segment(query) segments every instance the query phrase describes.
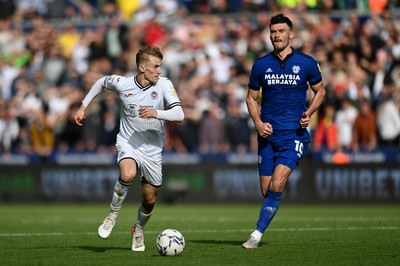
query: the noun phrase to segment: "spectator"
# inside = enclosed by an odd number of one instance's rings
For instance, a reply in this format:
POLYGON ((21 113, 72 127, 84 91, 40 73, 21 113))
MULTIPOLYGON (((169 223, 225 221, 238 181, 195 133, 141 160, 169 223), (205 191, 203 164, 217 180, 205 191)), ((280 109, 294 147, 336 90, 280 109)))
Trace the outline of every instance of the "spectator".
POLYGON ((15 0, 2 0, 0 3, 0 21, 2 21, 10 19, 14 14, 16 10, 16 7, 15 0))
POLYGON ((380 98, 381 98, 378 106, 377 121, 378 130, 380 139, 380 144, 385 146, 394 145, 399 148, 400 140, 400 112, 396 104, 395 100, 396 88, 393 81, 389 80, 385 85, 380 98))
POLYGON ((89 67, 89 62, 90 50, 89 46, 92 40, 94 34, 92 30, 88 29, 85 29, 81 34, 79 39, 73 48, 72 51, 71 59, 72 67, 79 75, 82 75, 88 71, 89 67))
POLYGON ((368 3, 370 10, 375 13, 380 13, 386 8, 388 4, 388 0, 369 0, 368 3))
MULTIPOLYGON (((130 20, 132 16, 141 5, 141 1, 137 0, 123 1, 125 0, 117 0, 115 1, 107 1, 106 4, 109 5, 113 5, 109 3, 111 2, 111 3, 115 2, 121 15, 124 20, 130 20)), ((146 0, 145 3, 146 6, 148 4, 146 0)))
POLYGON ((118 18, 114 18, 109 21, 109 26, 105 35, 107 51, 108 58, 110 58, 113 68, 116 69, 120 68, 122 64, 121 60, 121 56, 123 52, 128 46, 127 35, 126 37, 127 32, 127 28, 125 24, 118 18))
POLYGON ((92 39, 91 37, 91 42, 89 46, 90 52, 89 60, 91 62, 107 58, 108 51, 107 50, 106 37, 106 33, 107 31, 105 26, 104 25, 100 25, 95 29, 94 34, 92 39))
MULTIPOLYGON (((185 118, 183 122, 175 125, 172 130, 173 135, 168 137, 170 138, 172 147, 169 149, 174 149, 176 152, 185 154, 186 153, 191 153, 198 152, 199 142, 199 122, 201 118, 201 113, 196 109, 192 100, 194 98, 193 91, 189 92, 184 90, 182 90, 180 95, 181 101, 185 114, 185 118)), ((186 86, 181 84, 180 86, 186 86)))
MULTIPOLYGON (((62 55, 62 51, 61 46, 55 45, 50 47, 48 53, 45 57, 42 67, 43 79, 43 86, 49 86, 53 85, 60 86, 61 84, 60 82, 63 75, 67 69, 67 62, 66 58, 62 55)), ((43 90, 38 92, 43 96, 43 90)))
POLYGON ((365 151, 367 152, 371 151, 375 149, 377 144, 376 114, 371 107, 371 103, 367 100, 364 99, 360 101, 359 112, 355 120, 353 128, 352 147, 353 152, 365 151))
POLYGON ((85 145, 82 141, 82 134, 79 126, 75 125, 74 116, 75 112, 78 110, 81 103, 76 101, 75 103, 71 104, 70 108, 67 113, 67 117, 64 129, 60 137, 60 141, 58 144, 58 148, 60 152, 83 152, 85 149, 85 145))
POLYGON ((322 149, 326 149, 331 152, 336 151, 339 146, 339 138, 338 133, 339 129, 337 124, 335 122, 335 106, 331 103, 327 103, 323 109, 324 112, 319 121, 316 128, 314 138, 314 151, 318 151, 322 149))
POLYGON ((339 101, 345 97, 349 97, 353 101, 357 101, 364 98, 369 100, 371 97, 371 90, 367 83, 368 81, 367 72, 360 67, 356 53, 350 50, 347 54, 346 66, 346 70, 348 74, 348 85, 347 90, 344 91, 345 95, 340 95, 337 100, 339 101))
POLYGON ((0 151, 4 154, 11 153, 13 147, 13 143, 16 141, 19 134, 20 129, 16 114, 16 107, 12 101, 7 102, 0 99, 0 151))
POLYGON ((353 128, 354 122, 357 116, 358 112, 357 108, 353 105, 351 101, 348 97, 343 97, 340 102, 340 106, 336 113, 335 124, 338 125, 339 133, 338 139, 340 147, 345 151, 349 151, 351 148, 351 144, 353 133, 353 128))
POLYGON ((227 114, 224 120, 225 122, 225 135, 227 140, 230 147, 230 151, 239 154, 244 154, 247 152, 250 145, 250 130, 248 120, 246 116, 243 113, 239 102, 235 100, 230 100, 226 109, 227 110, 227 114))
POLYGON ((57 44, 60 45, 61 52, 63 57, 67 59, 71 59, 73 52, 74 47, 75 47, 80 39, 81 34, 72 23, 67 23, 64 27, 58 34, 57 40, 57 44))
POLYGON ((30 132, 33 150, 33 151, 39 158, 41 162, 46 162, 51 154, 52 154, 55 142, 55 133, 53 128, 50 124, 47 118, 47 108, 41 108, 36 112, 32 113, 33 118, 30 127, 30 132))
POLYGON ((17 0, 19 1, 15 1, 15 2, 17 6, 17 12, 16 16, 21 18, 25 20, 29 20, 34 18, 36 16, 45 16, 48 10, 47 7, 49 0, 17 0))
POLYGON ((55 137, 54 143, 54 147, 56 147, 60 140, 60 136, 63 132, 65 124, 67 118, 66 115, 70 106, 70 100, 68 99, 68 95, 70 92, 70 87, 64 86, 60 88, 56 86, 51 86, 47 88, 46 93, 44 98, 44 102, 48 109, 46 114, 48 123, 54 131, 55 137))
POLYGON ((0 81, 1 79, 0 88, 0 98, 7 100, 11 99, 13 95, 12 88, 12 84, 15 78, 19 76, 21 70, 13 64, 11 55, 0 55, 0 68, 0 81))
POLYGON ((201 154, 218 154, 222 152, 223 142, 223 120, 221 116, 221 111, 217 104, 212 104, 209 110, 204 111, 203 116, 200 122, 199 133, 199 150, 201 154))

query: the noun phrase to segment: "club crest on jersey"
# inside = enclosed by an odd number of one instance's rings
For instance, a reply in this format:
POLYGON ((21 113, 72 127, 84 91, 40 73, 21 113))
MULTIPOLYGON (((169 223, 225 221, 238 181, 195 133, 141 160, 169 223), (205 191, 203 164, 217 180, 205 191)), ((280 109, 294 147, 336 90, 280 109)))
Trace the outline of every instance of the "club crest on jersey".
POLYGON ((300 66, 296 66, 296 65, 292 67, 292 70, 294 74, 298 74, 300 71, 300 66))
POLYGON ((153 99, 153 100, 158 98, 158 93, 156 91, 152 91, 150 95, 151 99, 153 99))

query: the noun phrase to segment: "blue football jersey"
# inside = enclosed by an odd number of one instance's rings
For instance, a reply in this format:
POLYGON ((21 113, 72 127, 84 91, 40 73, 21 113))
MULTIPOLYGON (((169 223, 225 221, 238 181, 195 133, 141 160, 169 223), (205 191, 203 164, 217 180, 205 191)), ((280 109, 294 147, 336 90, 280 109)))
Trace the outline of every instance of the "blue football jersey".
POLYGON ((262 89, 261 112, 261 121, 270 123, 274 129, 283 130, 290 130, 300 128, 300 120, 303 112, 306 111, 306 100, 308 84, 313 85, 322 81, 322 76, 317 61, 311 57, 299 51, 294 50, 283 61, 273 52, 270 53, 256 60, 252 67, 248 85, 249 89, 256 90, 262 89))

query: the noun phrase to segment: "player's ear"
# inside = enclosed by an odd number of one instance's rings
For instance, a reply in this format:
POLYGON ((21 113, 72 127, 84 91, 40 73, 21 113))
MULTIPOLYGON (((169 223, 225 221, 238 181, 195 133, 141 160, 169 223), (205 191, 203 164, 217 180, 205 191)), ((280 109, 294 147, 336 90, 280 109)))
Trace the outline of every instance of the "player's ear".
POLYGON ((290 31, 289 36, 289 40, 291 41, 294 37, 294 32, 292 31, 290 31))
POLYGON ((142 72, 140 73, 145 72, 145 68, 144 64, 139 64, 138 68, 139 72, 142 72))

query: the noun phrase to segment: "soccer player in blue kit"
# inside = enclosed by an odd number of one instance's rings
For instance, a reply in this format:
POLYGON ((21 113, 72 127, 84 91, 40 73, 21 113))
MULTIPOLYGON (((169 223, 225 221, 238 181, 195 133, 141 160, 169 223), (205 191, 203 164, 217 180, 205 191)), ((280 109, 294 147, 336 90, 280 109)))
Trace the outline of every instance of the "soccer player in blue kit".
POLYGON ((312 57, 294 49, 290 44, 294 36, 292 21, 286 16, 282 14, 277 14, 270 19, 270 39, 274 47, 274 51, 256 60, 252 67, 248 87, 249 87, 246 101, 248 110, 258 132, 258 164, 261 192, 265 199, 261 208, 255 230, 251 234, 249 238, 242 246, 246 248, 257 248, 264 232, 276 214, 280 205, 281 197, 288 179, 293 170, 307 152, 310 144, 310 135, 307 129, 312 115, 320 106, 324 100, 326 93, 318 63, 312 57), (309 87, 313 92, 313 96, 307 108, 307 91, 309 87), (261 99, 261 107, 258 103, 260 89, 262 90, 261 99))

